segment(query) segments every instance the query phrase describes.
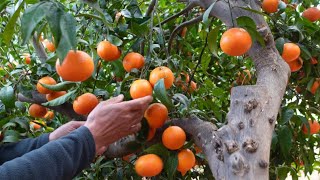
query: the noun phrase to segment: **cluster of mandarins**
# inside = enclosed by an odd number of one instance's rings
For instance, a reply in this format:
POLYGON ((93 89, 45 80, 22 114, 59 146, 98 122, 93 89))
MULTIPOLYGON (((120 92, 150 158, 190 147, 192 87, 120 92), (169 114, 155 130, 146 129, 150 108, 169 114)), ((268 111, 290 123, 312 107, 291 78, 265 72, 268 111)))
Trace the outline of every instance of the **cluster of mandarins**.
MULTIPOLYGON (((291 70, 291 72, 295 72, 300 70, 301 69, 303 65, 303 61, 301 57, 300 56, 300 50, 299 46, 293 43, 288 43, 284 44, 282 56, 289 66, 291 70)), ((320 20, 320 10, 316 7, 308 7, 302 14, 302 16, 311 22, 315 22, 319 20, 320 20)), ((278 6, 280 2, 280 0, 264 0, 262 4, 262 7, 265 12, 270 13, 274 13, 278 11, 278 6)), ((313 84, 310 90, 311 94, 315 94, 317 90, 320 86, 320 80, 316 79, 313 84)), ((314 57, 310 58, 310 63, 315 66, 318 62, 318 60, 314 57)), ((283 1, 287 4, 288 4, 288 1, 283 1)))

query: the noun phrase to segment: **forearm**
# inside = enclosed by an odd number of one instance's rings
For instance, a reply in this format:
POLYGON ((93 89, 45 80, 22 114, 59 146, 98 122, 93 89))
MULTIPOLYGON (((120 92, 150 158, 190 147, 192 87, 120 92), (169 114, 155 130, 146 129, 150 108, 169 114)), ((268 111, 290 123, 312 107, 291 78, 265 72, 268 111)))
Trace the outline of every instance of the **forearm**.
POLYGON ((49 142, 49 134, 44 134, 36 138, 31 138, 25 139, 19 142, 15 143, 5 144, 0 146, 0 165, 15 158, 19 157, 29 152, 39 148, 49 142))
POLYGON ((64 137, 46 144, 42 147, 26 154, 21 157, 15 159, 7 162, 0 166, 0 177, 3 177, 5 179, 44 179, 70 179, 73 177, 83 169, 88 166, 93 159, 95 154, 95 144, 92 135, 89 130, 85 127, 81 127, 68 135, 64 137))

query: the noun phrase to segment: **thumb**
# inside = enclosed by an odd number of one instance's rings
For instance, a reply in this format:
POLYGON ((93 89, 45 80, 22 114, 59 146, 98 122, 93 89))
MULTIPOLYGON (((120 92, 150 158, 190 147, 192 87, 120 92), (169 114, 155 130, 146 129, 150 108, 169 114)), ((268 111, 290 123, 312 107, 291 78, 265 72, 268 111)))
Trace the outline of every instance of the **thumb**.
POLYGON ((124 97, 121 93, 120 95, 119 95, 116 97, 114 97, 104 102, 107 104, 114 104, 119 103, 123 101, 124 97))

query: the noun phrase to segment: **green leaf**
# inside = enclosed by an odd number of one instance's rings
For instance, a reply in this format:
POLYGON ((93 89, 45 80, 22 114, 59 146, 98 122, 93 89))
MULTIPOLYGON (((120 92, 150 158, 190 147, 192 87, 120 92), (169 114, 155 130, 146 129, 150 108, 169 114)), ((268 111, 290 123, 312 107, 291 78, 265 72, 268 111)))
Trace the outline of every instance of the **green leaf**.
POLYGON ((22 24, 21 28, 22 34, 22 44, 26 44, 35 28, 44 18, 46 14, 46 13, 50 11, 50 7, 52 4, 51 2, 47 2, 47 1, 44 2, 42 1, 28 8, 24 13, 21 19, 21 24, 22 24))
MULTIPOLYGON (((67 13, 66 13, 61 17, 60 22, 60 28, 62 36, 56 51, 57 53, 58 58, 61 60, 63 60, 67 54, 71 49, 76 50, 76 21, 72 15, 67 13)), ((61 61, 60 61, 61 63, 63 62, 61 61)))
POLYGON ((169 109, 173 108, 173 106, 172 101, 168 98, 166 90, 164 83, 164 79, 161 79, 155 84, 154 89, 154 94, 157 99, 169 109))
POLYGON ((294 115, 294 111, 291 109, 283 109, 282 114, 281 112, 281 117, 279 121, 279 125, 280 124, 284 125, 285 124, 289 121, 290 121, 290 120, 293 116, 294 115))
POLYGON ((254 21, 250 17, 246 16, 242 16, 240 17, 239 17, 236 19, 237 23, 238 26, 241 27, 249 27, 253 29, 256 29, 256 25, 254 21))
POLYGON ((57 91, 62 91, 67 90, 73 87, 79 83, 77 83, 69 81, 65 81, 54 85, 49 85, 41 83, 40 84, 44 87, 50 90, 57 91))
POLYGON ((14 108, 15 106, 15 99, 14 90, 12 86, 9 86, 1 88, 0 93, 0 99, 7 109, 8 108, 14 108))
POLYGON ((160 156, 164 158, 167 158, 169 156, 169 152, 165 146, 164 148, 164 145, 160 143, 156 144, 155 144, 151 146, 144 150, 145 153, 151 154, 155 154, 160 156))
POLYGON ((289 126, 284 126, 282 127, 281 127, 278 133, 278 139, 280 143, 279 142, 280 146, 280 148, 282 153, 286 158, 290 154, 290 150, 292 147, 292 134, 288 127, 289 126))
POLYGON ((109 35, 107 38, 107 40, 111 42, 113 44, 117 46, 121 46, 123 42, 121 39, 113 35, 109 35))
POLYGON ((282 54, 283 50, 283 47, 285 43, 284 37, 283 39, 282 37, 275 40, 276 47, 280 54, 282 54))
POLYGON ((46 18, 48 22, 50 29, 54 38, 54 42, 56 47, 58 47, 59 44, 62 37, 61 38, 62 34, 60 28, 60 20, 64 13, 64 10, 60 8, 60 7, 55 4, 56 5, 52 5, 50 11, 49 10, 46 14, 46 18))
POLYGON ((164 168, 166 173, 167 171, 167 177, 169 177, 169 179, 173 179, 175 173, 178 165, 178 160, 177 153, 175 152, 170 153, 170 156, 166 159, 165 163, 165 167, 164 168))
POLYGON ((242 16, 237 18, 237 24, 238 26, 243 28, 247 30, 251 37, 253 41, 257 41, 261 44, 259 45, 265 46, 265 43, 263 38, 258 31, 257 31, 255 22, 249 17, 245 16, 242 16))
MULTIPOLYGON (((14 33, 16 22, 18 18, 19 16, 20 18, 20 12, 24 4, 24 1, 22 1, 18 8, 10 19, 5 28, 3 32, 3 36, 4 42, 8 45, 9 45, 11 40, 14 33)), ((5 7, 8 3, 6 0, 3 4, 0 5, 5 7)), ((0 12, 2 11, 0 8, 0 12)))
MULTIPOLYGON (((1 2, 0 3, 0 13, 5 9, 10 2, 9 0, 5 0, 1 2)), ((21 4, 23 4, 22 2, 21 4)))
POLYGON ((19 136, 18 132, 17 132, 13 130, 6 130, 4 134, 4 138, 2 142, 9 143, 15 142, 19 141, 19 136))
POLYGON ((208 47, 211 53, 215 55, 217 57, 219 56, 217 55, 218 49, 218 35, 221 27, 219 26, 216 27, 209 32, 208 37, 208 47))
POLYGON ((212 11, 213 8, 217 0, 214 0, 208 9, 204 12, 203 17, 202 23, 203 22, 207 27, 209 23, 209 18, 208 20, 211 11, 212 11))
POLYGON ((64 104, 66 102, 73 97, 74 97, 74 96, 76 92, 76 90, 72 90, 74 91, 71 91, 64 95, 51 101, 45 102, 47 103, 42 103, 43 106, 56 106, 64 104))

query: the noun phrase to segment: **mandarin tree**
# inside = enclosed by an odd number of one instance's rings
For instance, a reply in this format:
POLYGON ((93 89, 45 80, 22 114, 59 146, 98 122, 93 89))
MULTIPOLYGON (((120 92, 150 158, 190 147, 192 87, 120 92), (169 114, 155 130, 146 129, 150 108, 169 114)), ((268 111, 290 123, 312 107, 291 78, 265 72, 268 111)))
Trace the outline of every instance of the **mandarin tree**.
POLYGON ((139 132, 124 138, 109 146, 104 155, 96 157, 89 168, 80 173, 75 179, 139 179, 143 176, 159 179, 189 179, 193 178, 208 179, 284 179, 290 175, 295 180, 301 174, 309 175, 319 169, 320 64, 320 4, 318 0, 261 0, 253 1, 225 0, 108 0, 59 1, 55 0, 2 0, 0 4, 1 21, 0 28, 1 59, 0 74, 0 100, 1 143, 15 142, 27 137, 36 137, 43 133, 50 132, 70 120, 86 120, 86 115, 100 102, 122 93, 127 100, 153 95, 154 101, 146 112, 139 132))

